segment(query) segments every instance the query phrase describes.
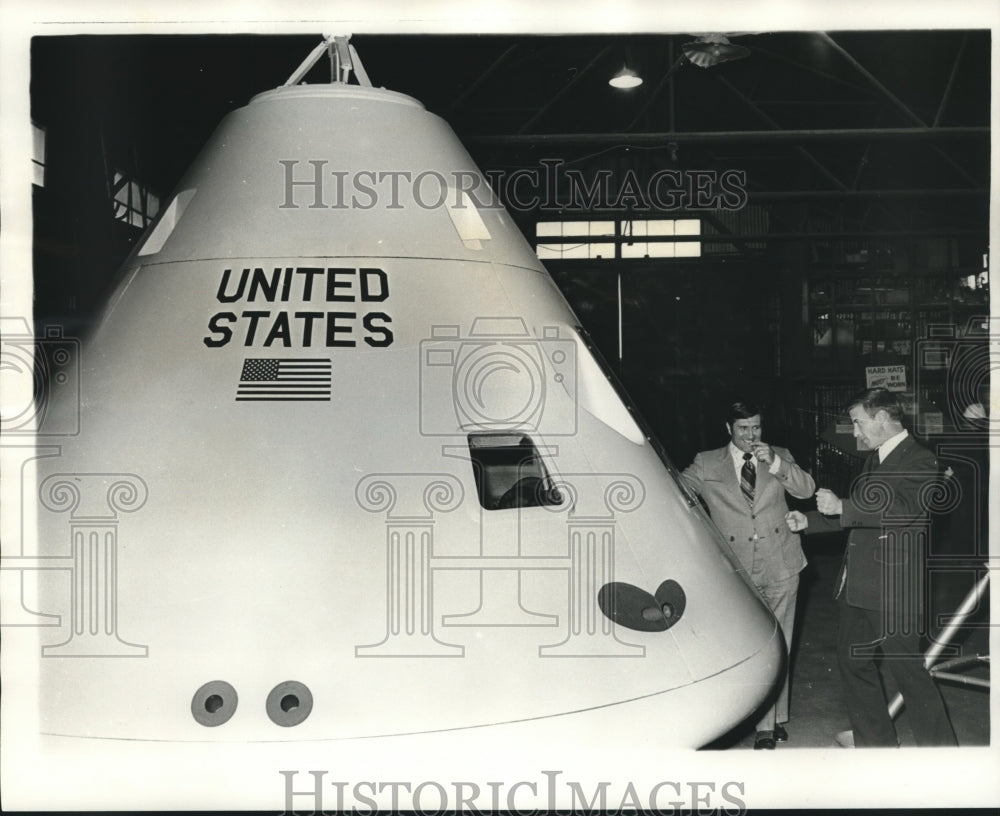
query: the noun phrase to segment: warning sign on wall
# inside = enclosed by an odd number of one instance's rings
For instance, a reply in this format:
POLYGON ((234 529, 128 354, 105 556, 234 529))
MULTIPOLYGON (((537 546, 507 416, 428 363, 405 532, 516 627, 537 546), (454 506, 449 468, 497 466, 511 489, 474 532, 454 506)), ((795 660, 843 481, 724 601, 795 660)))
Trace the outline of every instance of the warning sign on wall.
POLYGON ((866 367, 866 380, 868 388, 875 388, 884 387, 891 391, 902 391, 906 389, 906 376, 905 365, 893 365, 889 366, 874 366, 866 367))

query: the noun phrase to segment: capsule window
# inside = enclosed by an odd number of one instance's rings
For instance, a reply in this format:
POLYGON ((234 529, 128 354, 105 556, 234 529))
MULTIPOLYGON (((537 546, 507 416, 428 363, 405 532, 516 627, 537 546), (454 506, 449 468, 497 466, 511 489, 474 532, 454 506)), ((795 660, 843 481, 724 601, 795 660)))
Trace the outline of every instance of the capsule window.
POLYGON ((518 434, 479 433, 469 435, 468 440, 479 501, 486 510, 493 510, 560 505, 564 500, 559 490, 555 486, 535 445, 529 436, 518 434))
POLYGON ((196 193, 196 189, 190 189, 181 192, 173 199, 160 218, 159 222, 147 238, 138 253, 139 257, 157 253, 161 250, 179 222, 186 208, 196 193))

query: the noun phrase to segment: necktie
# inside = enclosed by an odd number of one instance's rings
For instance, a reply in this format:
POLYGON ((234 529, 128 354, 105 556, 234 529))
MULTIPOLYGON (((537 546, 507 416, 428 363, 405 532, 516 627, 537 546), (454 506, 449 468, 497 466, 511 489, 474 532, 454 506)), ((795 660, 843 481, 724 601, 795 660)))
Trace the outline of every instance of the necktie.
POLYGON ((755 469, 751 463, 752 457, 752 453, 743 453, 744 464, 741 469, 740 476, 740 484, 741 490, 749 505, 753 507, 755 486, 755 469))

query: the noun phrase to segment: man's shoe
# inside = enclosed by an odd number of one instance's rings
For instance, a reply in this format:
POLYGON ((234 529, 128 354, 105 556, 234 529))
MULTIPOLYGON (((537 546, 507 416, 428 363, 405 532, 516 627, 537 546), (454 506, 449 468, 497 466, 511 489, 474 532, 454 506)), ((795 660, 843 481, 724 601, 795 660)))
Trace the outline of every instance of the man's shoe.
POLYGON ((774 730, 774 739, 778 742, 786 742, 788 739, 788 734, 785 728, 780 724, 776 724, 774 730))
POLYGON ((854 737, 852 729, 851 730, 843 731, 835 735, 834 740, 834 744, 842 748, 855 748, 854 737))
POLYGON ((773 731, 765 731, 761 732, 757 732, 755 737, 754 750, 774 750, 776 746, 775 736, 773 731))

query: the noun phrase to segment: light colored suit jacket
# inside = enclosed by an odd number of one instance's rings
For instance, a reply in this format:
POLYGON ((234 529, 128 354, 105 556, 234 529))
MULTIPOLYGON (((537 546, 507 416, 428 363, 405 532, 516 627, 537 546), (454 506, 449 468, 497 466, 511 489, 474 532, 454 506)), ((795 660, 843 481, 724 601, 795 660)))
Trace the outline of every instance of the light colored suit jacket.
POLYGON ((814 495, 815 483, 812 477, 798 466, 785 448, 773 447, 782 462, 776 474, 771 474, 766 466, 758 463, 753 508, 749 506, 741 490, 728 445, 720 449, 698 453, 693 462, 681 475, 685 483, 704 500, 715 523, 754 583, 763 586, 790 578, 802 570, 807 563, 800 544, 799 535, 790 531, 785 520, 788 510, 785 493, 803 499, 814 495))

